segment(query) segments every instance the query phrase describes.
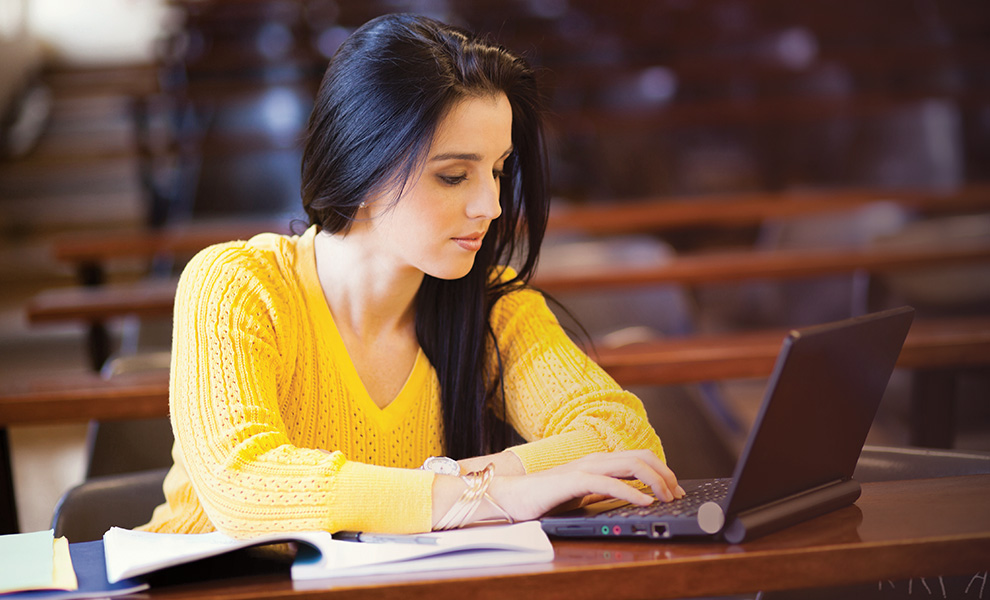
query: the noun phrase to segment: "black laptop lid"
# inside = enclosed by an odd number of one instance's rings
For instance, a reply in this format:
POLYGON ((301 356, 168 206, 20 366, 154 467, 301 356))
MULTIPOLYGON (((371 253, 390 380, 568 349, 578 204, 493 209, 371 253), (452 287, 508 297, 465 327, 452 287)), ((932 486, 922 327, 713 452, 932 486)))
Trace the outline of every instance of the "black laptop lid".
POLYGON ((792 331, 785 340, 767 387, 765 398, 735 472, 727 513, 732 514, 836 480, 850 479, 913 318, 914 310, 908 306, 827 324, 792 331))

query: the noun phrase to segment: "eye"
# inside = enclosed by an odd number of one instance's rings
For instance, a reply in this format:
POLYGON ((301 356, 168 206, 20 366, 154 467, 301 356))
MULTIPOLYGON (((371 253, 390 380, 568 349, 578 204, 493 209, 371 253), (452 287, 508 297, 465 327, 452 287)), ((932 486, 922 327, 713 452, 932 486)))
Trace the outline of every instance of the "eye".
POLYGON ((505 168, 497 168, 492 170, 493 178, 505 178, 508 174, 505 168))
POLYGON ((467 179, 466 173, 459 175, 437 175, 443 184, 450 186, 455 186, 461 183, 467 179))

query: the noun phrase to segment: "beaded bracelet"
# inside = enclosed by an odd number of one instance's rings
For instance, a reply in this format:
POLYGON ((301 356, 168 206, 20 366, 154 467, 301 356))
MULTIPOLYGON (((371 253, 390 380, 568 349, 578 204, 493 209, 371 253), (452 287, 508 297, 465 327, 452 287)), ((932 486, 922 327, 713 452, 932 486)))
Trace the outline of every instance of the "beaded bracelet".
POLYGON ((460 497, 435 526, 434 530, 445 530, 459 528, 468 523, 479 507, 483 500, 488 500, 508 522, 513 523, 513 519, 488 493, 488 489, 493 481, 495 468, 494 464, 489 464, 485 469, 461 476, 467 487, 460 497))

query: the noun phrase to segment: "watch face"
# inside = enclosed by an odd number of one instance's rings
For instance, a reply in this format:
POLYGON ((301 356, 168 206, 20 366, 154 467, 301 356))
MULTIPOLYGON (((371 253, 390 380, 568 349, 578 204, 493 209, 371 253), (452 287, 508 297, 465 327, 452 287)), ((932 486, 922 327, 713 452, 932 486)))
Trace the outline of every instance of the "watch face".
POLYGON ((460 475, 460 466, 455 460, 448 457, 428 457, 423 465, 423 468, 442 475, 460 475))

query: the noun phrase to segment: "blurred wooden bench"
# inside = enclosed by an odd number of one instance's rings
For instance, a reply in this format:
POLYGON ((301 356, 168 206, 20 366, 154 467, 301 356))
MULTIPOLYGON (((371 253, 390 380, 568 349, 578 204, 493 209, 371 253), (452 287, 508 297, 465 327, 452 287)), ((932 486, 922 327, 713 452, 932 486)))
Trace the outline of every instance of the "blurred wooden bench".
POLYGON ((536 276, 533 283, 536 287, 552 292, 592 289, 623 288, 663 284, 679 284, 687 286, 730 283, 746 280, 768 280, 801 279, 859 271, 874 274, 910 270, 942 265, 986 262, 990 257, 990 243, 968 243, 955 245, 854 249, 713 252, 681 255, 656 265, 630 266, 611 266, 607 268, 591 268, 578 272, 562 272, 536 276))
MULTIPOLYGON (((689 337, 663 338, 616 348, 601 348, 591 354, 623 386, 680 384, 714 380, 763 377, 770 375, 786 331, 775 330, 721 334, 701 334, 689 337)), ((897 367, 912 370, 914 374, 910 428, 911 445, 948 448, 952 446, 954 438, 954 374, 960 370, 990 368, 990 316, 917 320, 912 326, 897 363, 897 367)))
POLYGON ((138 373, 106 379, 93 372, 85 371, 65 372, 42 378, 8 382, 0 396, 0 426, 52 424, 57 423, 78 423, 93 420, 104 421, 161 417, 168 415, 168 370, 157 370, 145 373, 138 373))
MULTIPOLYGON (((734 282, 750 279, 795 279, 858 271, 884 273, 944 265, 990 261, 990 244, 976 243, 955 246, 951 244, 937 247, 877 248, 858 250, 806 250, 725 252, 678 256, 657 265, 587 269, 583 271, 537 275, 532 282, 536 287, 552 292, 588 289, 617 288, 664 284, 698 285, 734 282)), ((163 316, 171 315, 177 279, 166 279, 159 281, 145 281, 135 284, 112 284, 96 287, 74 287, 50 289, 37 294, 26 306, 27 319, 34 324, 68 321, 93 322, 126 315, 163 316)))
MULTIPOLYGON (((864 272, 869 274, 886 273, 946 265, 986 262, 990 259, 990 244, 976 243, 932 247, 883 248, 838 250, 740 251, 678 256, 656 265, 586 269, 582 271, 539 274, 533 280, 535 286, 551 293, 589 289, 625 288, 651 285, 674 284, 692 286, 738 282, 745 280, 766 280, 803 279, 842 273, 864 272)), ((176 279, 142 281, 138 283, 59 288, 43 291, 31 299, 26 307, 27 319, 33 324, 76 321, 90 327, 91 356, 94 368, 98 369, 109 356, 107 339, 91 334, 108 320, 128 315, 147 317, 168 317, 173 309, 176 279)))
POLYGON ((587 203, 551 212, 547 232, 578 232, 593 235, 607 235, 651 232, 658 233, 680 229, 727 228, 754 226, 766 221, 789 219, 847 212, 876 202, 887 201, 926 217, 961 213, 990 211, 990 184, 973 184, 950 190, 845 188, 778 192, 758 192, 665 198, 625 199, 621 201, 587 203))
MULTIPOLYGON (((990 210, 990 185, 972 185, 950 191, 845 189, 778 193, 755 193, 632 201, 571 207, 551 213, 549 232, 575 232, 598 235, 669 231, 674 229, 752 226, 773 219, 784 219, 847 211, 886 198, 926 216, 990 210)), ((847 271, 853 268, 870 270, 893 269, 918 265, 921 259, 919 255, 868 256, 856 251, 795 255, 716 255, 708 257, 685 257, 653 269, 635 269, 541 277, 539 285, 549 291, 560 291, 579 286, 623 286, 656 283, 703 283, 752 277, 779 278, 847 271)), ((65 238, 55 243, 54 252, 57 259, 75 266, 80 282, 88 286, 102 285, 107 279, 106 265, 124 257, 150 260, 157 256, 187 257, 210 244, 250 237, 265 230, 288 234, 291 223, 270 219, 208 220, 181 226, 114 234, 96 233, 65 238)), ((171 309, 169 283, 152 282, 119 287, 102 292, 62 290, 42 293, 28 309, 32 323, 64 319, 89 321, 89 343, 96 367, 109 355, 108 336, 102 324, 103 318, 128 313, 148 316, 167 314, 171 309)), ((969 250, 944 250, 930 257, 933 262, 969 260, 969 250)))
POLYGON ((54 243, 53 252, 56 259, 74 266, 81 282, 86 285, 97 285, 105 282, 105 265, 115 260, 134 258, 148 260, 160 255, 190 256, 200 250, 214 244, 227 241, 247 239, 261 232, 289 233, 289 224, 272 219, 227 219, 220 221, 206 220, 183 226, 171 226, 166 228, 117 232, 109 235, 105 232, 95 232, 64 237, 54 243))
MULTIPOLYGON (((770 374, 786 333, 783 329, 658 339, 615 348, 593 348, 589 350, 592 357, 622 385, 669 385, 742 378, 765 377, 770 374)), ((143 418, 168 415, 168 370, 156 370, 107 379, 89 371, 58 374, 38 380, 13 382, 0 392, 0 427, 49 423, 143 418)), ((990 367, 990 317, 976 317, 918 320, 912 325, 897 364, 900 369, 926 370, 990 367)))
MULTIPOLYGON (((711 334, 698 334, 687 337, 668 337, 611 348, 605 347, 590 350, 592 355, 622 385, 694 383, 701 381, 769 376, 787 330, 769 330, 711 334)), ((897 363, 898 367, 912 369, 937 369, 990 365, 990 316, 919 319, 912 326, 897 363)))
MULTIPOLYGON (((874 202, 888 200, 925 216, 990 211, 990 185, 976 184, 950 190, 899 190, 865 189, 817 190, 776 193, 748 193, 687 197, 630 199, 621 201, 565 206, 550 213, 548 233, 577 232, 592 235, 603 235, 668 231, 686 228, 726 228, 756 225, 765 221, 843 212, 874 202)), ((56 259, 75 266, 83 283, 101 282, 104 278, 104 266, 109 262, 123 258, 149 259, 160 254, 191 254, 212 244, 237 239, 247 239, 255 234, 268 231, 288 233, 290 224, 272 219, 230 219, 205 221, 153 230, 108 233, 96 232, 66 237, 55 242, 53 250, 56 259)))

